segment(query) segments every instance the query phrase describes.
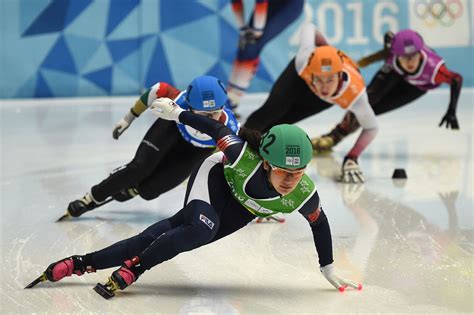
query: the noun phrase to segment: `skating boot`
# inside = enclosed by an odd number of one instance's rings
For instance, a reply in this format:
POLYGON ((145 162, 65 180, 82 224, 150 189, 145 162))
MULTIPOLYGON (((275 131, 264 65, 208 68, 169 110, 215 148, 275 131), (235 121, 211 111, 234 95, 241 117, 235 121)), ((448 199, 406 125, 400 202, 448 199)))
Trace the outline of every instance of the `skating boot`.
POLYGON ((120 268, 112 273, 107 282, 103 285, 99 283, 93 289, 99 294, 106 299, 108 299, 115 296, 115 291, 119 289, 123 290, 129 286, 136 281, 142 272, 139 264, 139 260, 138 256, 136 256, 130 260, 125 261, 120 268))
POLYGON ((324 153, 332 151, 332 148, 336 145, 347 136, 347 133, 343 130, 337 127, 330 132, 329 133, 316 138, 314 138, 311 140, 314 152, 317 153, 324 153))
POLYGON ((86 212, 95 209, 99 204, 94 201, 90 193, 86 193, 81 199, 75 200, 69 203, 67 211, 71 217, 78 217, 85 213, 86 212))
POLYGON ((66 213, 55 222, 58 222, 71 217, 78 217, 85 213, 105 204, 115 199, 109 198, 104 201, 99 203, 95 201, 92 197, 90 193, 86 193, 81 199, 75 200, 69 203, 66 213))
POLYGON ((342 121, 333 129, 329 133, 317 138, 313 138, 311 141, 313 146, 314 153, 323 153, 331 151, 333 147, 345 138, 345 137, 354 132, 360 127, 360 125, 356 117, 352 112, 348 111, 345 115, 342 121))
POLYGON ((334 139, 329 133, 328 135, 324 135, 320 137, 314 138, 311 140, 313 148, 313 150, 317 153, 330 152, 335 144, 334 139))
POLYGON ((31 288, 37 284, 44 281, 48 281, 55 282, 72 275, 73 273, 79 276, 84 274, 86 272, 88 273, 95 272, 95 269, 90 266, 86 266, 83 261, 83 256, 73 256, 65 258, 49 265, 42 275, 40 276, 27 286, 24 288, 31 288))

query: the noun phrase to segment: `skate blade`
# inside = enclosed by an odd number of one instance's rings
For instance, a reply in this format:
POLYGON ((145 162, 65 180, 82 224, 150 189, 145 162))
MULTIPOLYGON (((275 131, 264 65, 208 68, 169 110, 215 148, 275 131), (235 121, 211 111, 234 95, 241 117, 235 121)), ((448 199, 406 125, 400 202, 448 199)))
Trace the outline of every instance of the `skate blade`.
POLYGON ((47 281, 47 278, 45 273, 44 273, 41 275, 32 282, 25 287, 25 289, 28 289, 33 287, 39 283, 42 282, 47 281))
POLYGON ((108 299, 109 299, 115 296, 114 292, 110 291, 106 286, 99 283, 97 283, 97 285, 93 288, 95 292, 102 296, 103 298, 108 299))
POLYGON ((66 213, 63 215, 54 222, 60 222, 66 219, 71 218, 70 214, 68 213, 66 213))

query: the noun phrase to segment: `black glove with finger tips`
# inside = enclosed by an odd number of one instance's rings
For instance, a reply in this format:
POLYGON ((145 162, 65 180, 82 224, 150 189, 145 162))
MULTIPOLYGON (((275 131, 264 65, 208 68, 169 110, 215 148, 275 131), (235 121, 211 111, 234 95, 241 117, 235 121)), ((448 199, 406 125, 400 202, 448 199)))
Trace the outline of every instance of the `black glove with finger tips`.
POLYGON ((448 109, 448 110, 444 116, 439 124, 439 127, 442 127, 444 123, 445 124, 447 129, 451 128, 453 130, 460 130, 456 115, 455 110, 451 109, 448 109))

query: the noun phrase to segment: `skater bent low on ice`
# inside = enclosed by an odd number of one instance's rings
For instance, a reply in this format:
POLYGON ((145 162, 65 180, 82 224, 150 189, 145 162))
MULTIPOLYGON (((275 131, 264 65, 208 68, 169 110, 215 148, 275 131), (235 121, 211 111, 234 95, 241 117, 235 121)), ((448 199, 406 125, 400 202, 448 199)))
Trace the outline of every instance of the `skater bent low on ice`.
MULTIPOLYGON (((68 206, 66 214, 60 220, 69 217, 77 217, 102 205, 113 200, 124 202, 138 195, 145 200, 151 200, 174 188, 184 181, 200 163, 214 152, 216 145, 211 137, 182 124, 161 119, 157 119, 149 129, 139 145, 134 158, 127 164, 114 170, 106 179, 95 185, 80 199, 72 201, 68 206)), ((127 114, 117 123, 113 132, 114 139, 118 139, 134 120, 150 106, 154 100, 164 97, 173 99, 180 107, 191 110, 197 114, 207 116, 219 121, 228 126, 235 133, 239 130, 239 125, 231 110, 225 107, 228 101, 224 84, 216 78, 211 76, 199 76, 193 80, 186 90, 181 91, 165 82, 158 82, 145 92, 141 96, 127 114)))
MULTIPOLYGON (((421 36, 413 30, 407 29, 394 34, 388 31, 385 37, 384 49, 360 60, 359 64, 363 67, 380 60, 385 59, 384 63, 367 87, 369 102, 377 116, 408 104, 423 96, 429 91, 437 88, 443 83, 450 84, 450 100, 447 111, 438 125, 457 130, 459 126, 456 115, 457 104, 461 89, 463 79, 461 75, 448 69, 443 59, 433 50, 425 44, 421 36)), ((331 132, 313 140, 315 148, 319 151, 328 151, 350 134, 356 131, 361 124, 352 113, 348 112, 343 119, 331 132)))
POLYGON ((87 272, 119 266, 112 274, 105 285, 99 284, 95 287, 96 292, 107 298, 113 297, 116 290, 123 290, 138 280, 145 271, 182 253, 216 241, 242 228, 257 217, 264 217, 278 213, 290 213, 296 210, 304 216, 309 224, 319 258, 320 270, 329 282, 341 292, 348 286, 361 290, 361 285, 343 278, 336 272, 333 264, 332 241, 328 220, 321 206, 319 195, 312 180, 305 174, 306 166, 312 158, 312 148, 310 140, 304 131, 294 125, 277 125, 263 135, 246 129, 240 136, 235 135, 231 129, 218 121, 184 110, 170 99, 161 98, 154 101, 152 105, 152 112, 163 119, 178 122, 210 135, 216 142, 221 152, 216 153, 207 158, 191 176, 187 189, 183 208, 174 215, 152 225, 136 236, 120 241, 106 248, 80 256, 76 255, 58 261, 50 265, 40 277, 27 287, 31 287, 42 281, 58 281, 73 274, 82 275, 87 272))
POLYGON ((288 65, 275 82, 267 99, 261 108, 250 115, 244 126, 251 129, 255 129, 264 132, 276 124, 294 123, 316 114, 337 104, 342 108, 353 113, 361 123, 362 131, 353 147, 346 155, 343 162, 341 181, 346 182, 363 182, 364 178, 358 163, 358 158, 375 137, 378 129, 374 113, 368 101, 365 84, 356 64, 345 54, 336 48, 328 45, 326 40, 313 24, 308 23, 302 27, 299 50, 296 56, 288 65))

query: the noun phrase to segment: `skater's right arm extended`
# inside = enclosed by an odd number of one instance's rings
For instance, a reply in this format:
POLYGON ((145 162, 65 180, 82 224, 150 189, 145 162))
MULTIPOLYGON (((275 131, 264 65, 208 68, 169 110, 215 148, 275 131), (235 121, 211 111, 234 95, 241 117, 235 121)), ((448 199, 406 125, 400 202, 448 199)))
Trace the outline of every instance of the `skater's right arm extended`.
POLYGON ((189 126, 199 131, 208 135, 213 138, 219 148, 224 154, 227 160, 232 163, 237 160, 238 157, 244 146, 245 141, 236 135, 232 130, 222 123, 208 117, 196 114, 190 111, 184 110, 172 100, 168 98, 162 98, 155 100, 151 106, 152 113, 161 118, 167 120, 172 120, 189 126))
POLYGON ((363 92, 360 96, 348 110, 355 114, 356 118, 361 126, 362 130, 356 142, 346 157, 356 160, 364 149, 370 144, 375 137, 378 131, 378 126, 376 118, 374 112, 369 103, 367 93, 363 92))
POLYGON ((128 128, 135 118, 139 117, 157 98, 165 97, 169 98, 174 99, 179 95, 180 91, 174 87, 165 82, 158 82, 149 89, 143 93, 133 106, 122 119, 119 120, 116 124, 113 131, 113 138, 117 140, 124 131, 128 128))

